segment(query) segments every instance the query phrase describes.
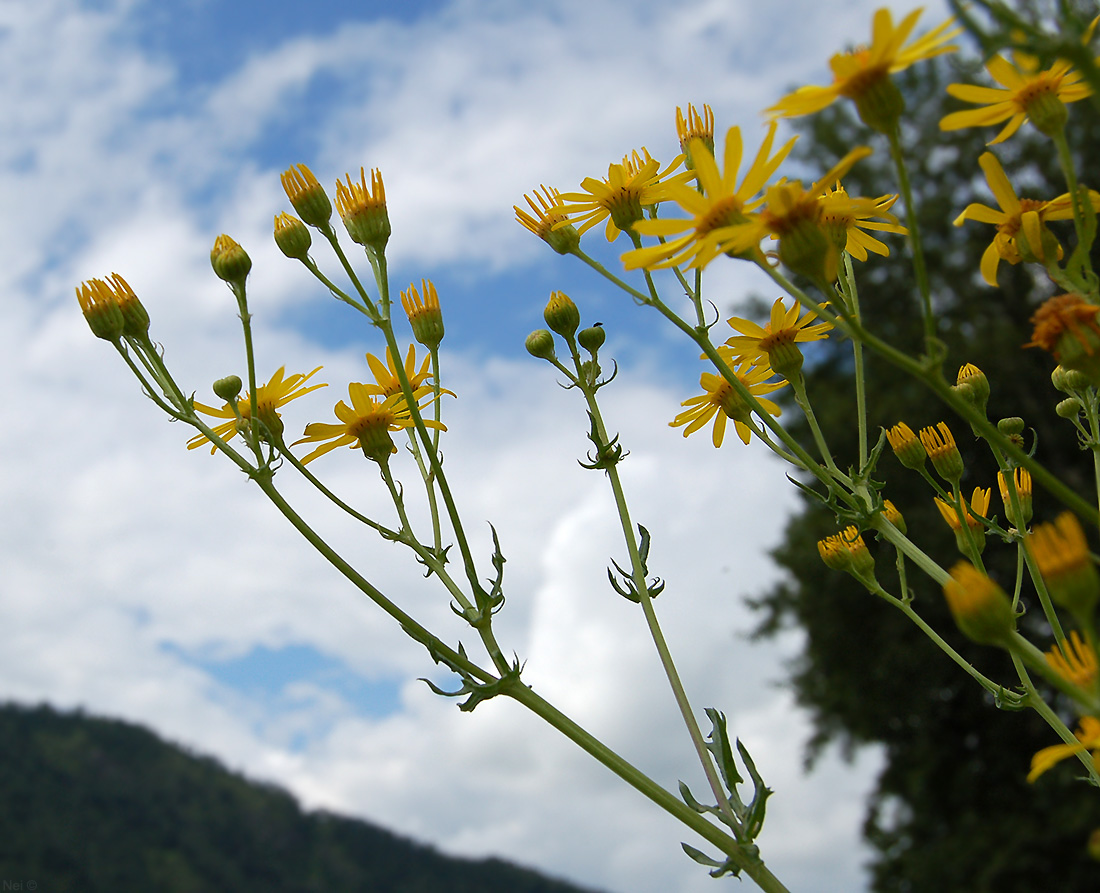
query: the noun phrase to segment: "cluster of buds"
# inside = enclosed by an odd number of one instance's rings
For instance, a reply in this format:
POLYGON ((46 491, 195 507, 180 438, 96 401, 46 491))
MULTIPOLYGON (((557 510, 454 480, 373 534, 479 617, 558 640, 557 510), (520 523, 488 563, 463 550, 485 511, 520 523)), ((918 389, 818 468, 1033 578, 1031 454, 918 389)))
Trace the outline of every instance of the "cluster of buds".
POLYGON ((108 280, 92 279, 84 282, 76 289, 77 299, 86 320, 95 336, 118 344, 122 338, 147 338, 150 321, 148 313, 128 283, 118 273, 112 273, 108 280))

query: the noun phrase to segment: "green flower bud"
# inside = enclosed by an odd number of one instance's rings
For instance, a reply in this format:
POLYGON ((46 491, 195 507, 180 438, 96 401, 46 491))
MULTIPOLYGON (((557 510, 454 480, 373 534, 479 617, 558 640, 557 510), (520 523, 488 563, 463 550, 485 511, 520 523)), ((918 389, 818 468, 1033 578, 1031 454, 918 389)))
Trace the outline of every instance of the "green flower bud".
POLYGON ((217 238, 211 251, 210 258, 212 267, 217 276, 226 282, 239 285, 243 283, 251 268, 252 262, 248 255, 241 246, 226 234, 221 234, 217 238))
POLYGON ((1072 397, 1059 402, 1056 407, 1056 413, 1062 418, 1070 420, 1077 418, 1083 410, 1083 403, 1078 398, 1072 397))
POLYGON ((311 235, 305 224, 297 218, 284 212, 274 217, 274 238, 282 253, 289 258, 303 260, 307 257, 311 244, 311 235))
POLYGON ((591 327, 581 330, 578 334, 577 339, 581 347, 587 350, 594 355, 604 343, 606 338, 606 333, 601 323, 596 323, 591 327))
POLYGON ((551 295, 544 311, 544 320, 550 329, 568 339, 573 337, 579 326, 580 320, 579 310, 571 299, 561 291, 554 291, 551 295))
POLYGON ((534 331, 527 336, 525 346, 528 352, 534 357, 547 360, 552 360, 556 358, 553 335, 546 328, 534 331))
POLYGON ((1024 419, 1017 417, 1007 417, 999 420, 997 426, 1000 433, 1005 436, 1011 438, 1022 434, 1025 426, 1024 419))
POLYGON ((232 403, 238 396, 243 386, 241 378, 235 375, 231 375, 220 379, 214 382, 212 387, 214 394, 228 403, 232 403))

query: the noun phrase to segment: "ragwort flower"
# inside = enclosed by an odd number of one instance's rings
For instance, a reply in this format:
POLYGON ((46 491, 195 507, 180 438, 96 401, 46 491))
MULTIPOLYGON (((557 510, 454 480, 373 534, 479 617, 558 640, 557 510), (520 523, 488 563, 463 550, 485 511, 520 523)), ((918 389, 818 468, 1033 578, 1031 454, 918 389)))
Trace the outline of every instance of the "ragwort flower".
POLYGON ((786 355, 799 342, 803 343, 825 339, 833 326, 828 322, 815 322, 817 316, 808 309, 803 315, 801 305, 796 302, 789 309, 784 307, 782 298, 778 298, 772 305, 769 322, 762 326, 750 320, 737 317, 730 318, 727 322, 739 334, 731 337, 724 343, 739 360, 746 360, 755 364, 768 364, 786 377, 790 377, 786 370, 776 367, 777 360, 782 367, 786 355))
MULTIPOLYGON (((335 405, 334 412, 340 423, 312 423, 306 426, 303 437, 293 444, 314 443, 322 444, 301 459, 304 464, 341 446, 360 447, 368 458, 380 463, 386 462, 397 449, 389 433, 413 427, 415 423, 404 395, 399 392, 378 401, 371 396, 368 385, 354 382, 349 384, 350 406, 342 400, 335 405)), ((424 426, 445 431, 446 426, 431 419, 423 419, 424 426)), ((431 389, 423 388, 413 395, 419 400, 431 389)))
MULTIPOLYGON (((1047 221, 1071 219, 1073 215, 1071 195, 1066 193, 1050 201, 1020 199, 1008 179, 998 159, 988 151, 978 158, 988 184, 1000 206, 999 210, 977 203, 969 204, 953 223, 960 227, 967 219, 995 225, 998 232, 983 254, 980 264, 981 273, 985 283, 997 287, 997 271, 1001 259, 1015 265, 1023 261, 1046 263, 1048 252, 1061 259, 1063 255, 1061 245, 1045 225, 1047 221)), ((1089 200, 1095 210, 1100 210, 1100 193, 1089 189, 1089 200)))
MULTIPOLYGON (((325 382, 306 386, 306 382, 323 367, 318 367, 306 374, 296 373, 285 377, 285 367, 280 367, 271 377, 267 383, 256 388, 257 417, 270 434, 280 437, 284 428, 278 410, 289 402, 317 389, 327 386, 325 382)), ((195 401, 194 408, 205 415, 227 420, 211 430, 223 440, 229 441, 249 425, 251 418, 251 398, 247 392, 236 401, 236 412, 229 401, 221 408, 210 407, 195 401)), ((200 434, 188 440, 187 449, 193 449, 210 442, 205 435, 200 434)), ((217 450, 212 445, 211 455, 217 450)))
MULTIPOLYGON (((387 397, 403 392, 391 349, 386 347, 386 364, 384 365, 379 358, 368 352, 365 356, 376 383, 363 385, 369 394, 387 397)), ((416 368, 416 354, 415 345, 410 344, 404 364, 404 370, 414 394, 430 376, 431 355, 426 355, 418 372, 416 368)))
MULTIPOLYGON (((681 405, 690 408, 678 414, 669 425, 673 427, 685 426, 684 438, 702 428, 713 418, 714 422, 712 440, 715 447, 720 447, 723 443, 727 420, 733 418, 738 435, 744 444, 748 444, 751 438, 751 431, 747 423, 752 409, 740 396, 730 383, 721 376, 710 372, 704 372, 699 380, 705 394, 685 400, 681 405)), ((759 396, 771 392, 785 385, 786 381, 768 381, 774 373, 766 366, 754 366, 746 362, 733 369, 735 375, 767 412, 776 417, 782 413, 780 407, 774 402, 759 396)))
POLYGON ((1096 684, 1099 670, 1096 653, 1092 646, 1083 640, 1077 630, 1072 630, 1060 649, 1057 645, 1045 653, 1046 661, 1061 677, 1083 689, 1092 690, 1096 684))
POLYGON ((582 181, 581 186, 584 192, 560 194, 560 212, 567 218, 579 221, 578 232, 581 236, 599 222, 606 220, 605 235, 608 242, 614 242, 622 230, 628 230, 643 217, 643 209, 665 200, 669 197, 669 189, 694 178, 692 171, 685 171, 672 175, 685 159, 683 155, 678 156, 662 170, 644 147, 641 155, 636 151, 624 157, 622 163, 609 165, 607 178, 602 180, 590 177, 582 181))
MULTIPOLYGON (((1066 104, 1088 97, 1092 92, 1067 60, 1059 59, 1047 70, 1039 71, 1037 58, 1024 53, 1014 53, 1012 62, 999 55, 992 57, 985 65, 987 72, 1002 88, 995 88, 966 84, 950 84, 946 91, 954 97, 982 107, 950 113, 940 121, 940 129, 946 131, 1008 122, 990 144, 1007 141, 1029 118, 1040 132, 1051 137, 1063 128, 1067 115, 1066 104)), ((1090 40, 1098 20, 1094 20, 1084 37, 1086 43, 1090 40)))
POLYGON ((559 254, 568 254, 575 250, 579 243, 579 235, 575 228, 569 224, 563 210, 559 190, 542 185, 541 192, 534 190, 534 199, 525 194, 524 197, 533 213, 529 213, 518 206, 513 206, 517 221, 532 233, 545 241, 559 254))
POLYGON ((871 46, 833 55, 829 63, 833 73, 833 83, 828 86, 805 86, 784 97, 766 112, 777 117, 794 117, 813 113, 825 108, 842 95, 856 102, 862 121, 880 131, 897 119, 903 108, 901 97, 889 76, 915 63, 957 49, 946 43, 962 29, 948 30, 952 22, 951 18, 923 36, 905 45, 921 13, 920 8, 907 15, 895 28, 890 11, 884 7, 874 12, 871 46))
POLYGON ((897 195, 884 195, 877 198, 850 197, 838 181, 833 190, 822 194, 817 198, 821 208, 820 222, 839 249, 845 251, 858 260, 866 262, 869 251, 885 257, 889 254, 889 248, 864 230, 873 230, 905 235, 908 230, 899 224, 896 216, 889 212, 897 199, 897 195))
POLYGON ((642 220, 634 224, 634 231, 642 235, 665 237, 667 242, 630 251, 621 257, 626 269, 654 269, 687 264, 691 267, 703 268, 719 254, 729 250, 728 237, 731 225, 746 221, 746 213, 761 204, 755 198, 792 149, 796 138, 791 138, 772 156, 772 147, 777 127, 773 121, 752 164, 738 186, 737 179, 742 159, 743 144, 740 129, 735 126, 729 129, 726 136, 722 171, 718 167, 714 156, 702 139, 689 139, 689 153, 694 163, 699 189, 681 183, 668 189, 668 199, 675 202, 691 216, 687 218, 642 220))
POLYGON ((1090 716, 1085 716, 1080 719, 1079 728, 1074 734, 1078 740, 1076 744, 1062 744, 1050 746, 1039 751, 1033 756, 1027 780, 1030 784, 1059 762, 1082 752, 1091 751, 1095 762, 1100 753, 1100 719, 1090 716))

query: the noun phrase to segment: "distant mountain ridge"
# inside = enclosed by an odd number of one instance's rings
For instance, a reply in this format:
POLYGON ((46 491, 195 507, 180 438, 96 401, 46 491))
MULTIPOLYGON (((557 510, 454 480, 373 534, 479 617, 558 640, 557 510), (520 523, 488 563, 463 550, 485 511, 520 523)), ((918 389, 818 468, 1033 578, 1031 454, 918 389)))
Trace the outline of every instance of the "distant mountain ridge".
POLYGON ((275 893, 593 893, 497 859, 471 860, 453 858, 367 823, 322 812, 304 813, 291 795, 274 786, 247 781, 210 758, 187 753, 138 725, 57 711, 47 706, 30 707, 0 704, 0 878, 6 890, 82 893, 256 891, 275 893))

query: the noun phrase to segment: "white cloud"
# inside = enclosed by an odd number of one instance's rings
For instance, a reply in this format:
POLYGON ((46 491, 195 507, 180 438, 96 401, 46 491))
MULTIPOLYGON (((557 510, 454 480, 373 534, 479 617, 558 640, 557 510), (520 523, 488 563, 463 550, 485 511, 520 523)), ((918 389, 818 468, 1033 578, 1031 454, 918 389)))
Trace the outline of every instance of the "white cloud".
MULTIPOLYGON (((286 413, 289 431, 326 414, 346 381, 362 376, 361 350, 327 351, 272 323, 273 310, 317 295, 303 272, 281 259, 269 238, 270 216, 284 207, 271 147, 256 148, 272 122, 294 112, 317 128, 317 158, 306 159, 326 181, 361 164, 383 166, 395 224, 394 257, 409 262, 515 269, 541 248, 511 221, 510 205, 541 181, 567 187, 643 142, 661 158, 673 152, 672 109, 689 101, 713 103, 721 123, 754 128, 758 109, 792 83, 823 78, 827 54, 867 35, 869 2, 839 10, 787 0, 762 17, 750 3, 460 3, 416 24, 355 24, 254 55, 206 91, 188 91, 166 61, 154 61, 129 37, 130 5, 15 2, 0 12, 8 31, 0 61, 5 141, 0 174, 10 211, 1 224, 0 368, 9 384, 0 414, 3 604, 9 632, 0 660, 0 694, 128 717, 289 787, 310 803, 350 811, 464 854, 498 853, 611 891, 694 891, 713 883, 679 852, 680 828, 515 704, 494 700, 467 717, 411 679, 435 671, 425 656, 308 549, 239 473, 203 451, 184 451, 185 431, 160 419, 106 345, 93 340, 72 304, 72 284, 117 269, 139 290, 184 387, 207 394, 208 382, 240 367, 232 299, 208 271, 207 251, 221 228, 234 233, 252 251, 260 374, 325 366, 332 388, 286 413), (226 690, 179 653, 210 648, 231 654, 291 644, 309 645, 369 676, 405 679, 398 714, 364 717, 330 691, 299 686, 296 711, 276 716, 226 690), (306 110, 307 86, 322 75, 340 83, 339 101, 306 110), (313 729, 303 749, 288 746, 294 734, 313 729)), ((490 519, 502 533, 510 599, 497 624, 506 649, 527 659, 527 681, 669 787, 683 777, 701 797, 704 788, 638 610, 609 590, 604 568, 625 558, 604 477, 575 465, 586 449, 584 409, 535 361, 470 356, 457 344, 447 358, 458 400, 448 403, 447 463, 486 576, 490 519)), ((850 769, 831 756, 807 779, 798 766, 808 721, 772 683, 797 642, 750 646, 742 636, 753 624, 741 597, 765 588, 776 574, 764 555, 794 502, 777 466, 734 440, 721 451, 666 427, 682 398, 656 375, 626 372, 607 395, 609 423, 632 452, 623 469, 635 518, 654 533, 651 565, 669 584, 656 607, 696 709, 722 708, 775 789, 763 855, 793 887, 818 893, 859 888, 861 798, 877 765, 871 756, 850 769)), ((289 492, 383 590, 473 648, 444 601, 394 545, 371 542, 299 485, 289 492)), ((357 454, 342 450, 316 466, 358 505, 385 512, 378 475, 357 454)), ((715 295, 743 289, 740 272, 714 272, 715 295)))

